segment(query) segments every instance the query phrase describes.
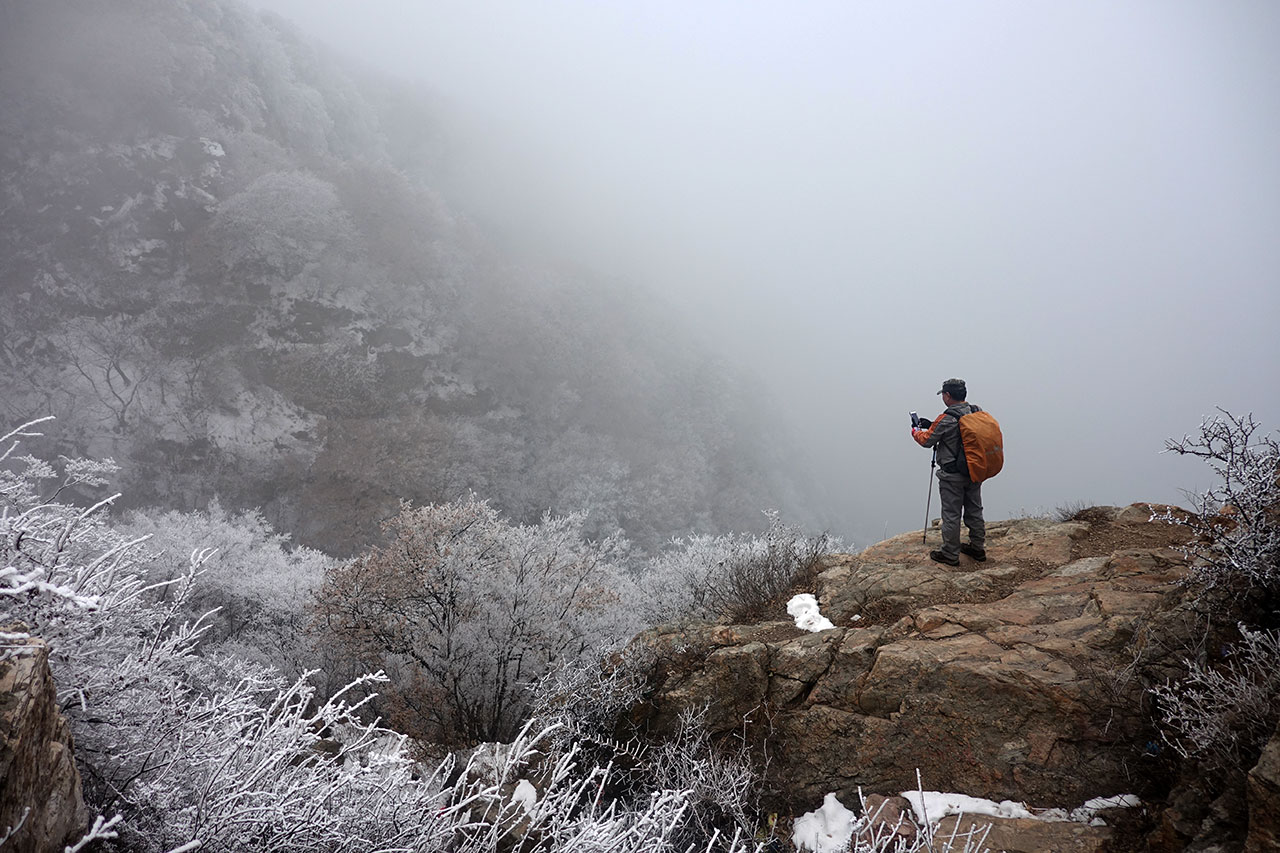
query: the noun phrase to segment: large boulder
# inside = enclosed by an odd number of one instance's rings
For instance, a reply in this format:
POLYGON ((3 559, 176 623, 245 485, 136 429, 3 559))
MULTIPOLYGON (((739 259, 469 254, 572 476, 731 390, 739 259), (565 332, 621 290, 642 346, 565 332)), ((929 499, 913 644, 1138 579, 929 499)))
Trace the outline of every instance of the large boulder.
POLYGON ((23 853, 61 851, 85 832, 89 815, 82 797, 81 779, 73 759, 72 740, 67 722, 59 711, 53 680, 49 669, 47 645, 33 638, 17 648, 17 654, 0 663, 0 839, 8 830, 13 830, 3 849, 23 853))
POLYGON ((748 732, 768 746, 767 795, 778 808, 808 809, 832 791, 848 802, 859 792, 895 792, 915 788, 917 768, 929 789, 954 791, 995 800, 1014 799, 1041 807, 1075 807, 1095 796, 1133 792, 1155 747, 1146 695, 1151 680, 1176 674, 1195 619, 1181 605, 1185 558, 1171 547, 1186 540, 1186 530, 1151 521, 1153 507, 1143 504, 1122 509, 1097 507, 1066 523, 1029 518, 989 525, 987 562, 948 567, 928 560, 935 541, 922 545, 920 533, 898 536, 855 555, 828 557, 813 589, 835 629, 805 634, 788 621, 749 625, 690 625, 654 629, 640 639, 656 648, 662 661, 645 721, 658 733, 671 729, 683 709, 706 706, 706 724, 719 734, 748 732))

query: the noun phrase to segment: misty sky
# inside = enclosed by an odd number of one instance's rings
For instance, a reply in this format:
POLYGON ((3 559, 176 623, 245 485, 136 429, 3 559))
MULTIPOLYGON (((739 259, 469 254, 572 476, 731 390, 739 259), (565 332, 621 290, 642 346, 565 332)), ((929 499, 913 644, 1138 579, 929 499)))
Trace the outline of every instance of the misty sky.
POLYGON ((967 378, 971 400, 993 411, 1004 427, 1009 455, 1005 472, 983 489, 990 520, 1070 503, 1185 502, 1179 491, 1209 484, 1207 468, 1160 453, 1165 437, 1191 432, 1214 406, 1255 414, 1270 429, 1280 428, 1280 347, 1274 330, 1280 311, 1280 8, 1275 2, 765 2, 519 0, 254 0, 370 66, 422 82, 453 105, 476 134, 461 188, 475 214, 545 252, 654 289, 733 360, 759 375, 774 394, 760 405, 779 408, 821 466, 835 531, 860 543, 922 524, 929 455, 908 439, 908 410, 935 416, 944 377, 967 378))

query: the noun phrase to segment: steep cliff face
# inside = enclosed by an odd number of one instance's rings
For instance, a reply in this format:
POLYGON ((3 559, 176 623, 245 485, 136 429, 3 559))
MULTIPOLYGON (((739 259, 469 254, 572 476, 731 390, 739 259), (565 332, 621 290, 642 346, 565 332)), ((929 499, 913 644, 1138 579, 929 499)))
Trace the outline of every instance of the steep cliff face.
POLYGON ((768 792, 780 808, 803 811, 832 790, 851 803, 859 790, 892 793, 915 788, 918 768, 927 787, 999 800, 1016 799, 1040 807, 1076 807, 1094 796, 1143 791, 1160 759, 1145 692, 1152 681, 1175 673, 1191 644, 1196 618, 1182 606, 1185 559, 1168 546, 1186 540, 1185 531, 1149 520, 1153 509, 1144 503, 1123 509, 1096 509, 1066 524, 1030 519, 989 525, 988 561, 951 568, 931 562, 918 533, 900 535, 856 555, 830 557, 813 590, 835 629, 804 634, 788 622, 656 629, 642 639, 663 650, 663 664, 647 722, 661 732, 687 707, 709 706, 708 723, 720 734, 746 730, 769 747, 768 792))
POLYGON ((74 762, 72 738, 66 719, 60 713, 49 667, 47 646, 38 640, 28 640, 15 656, 0 663, 0 839, 10 829, 14 833, 0 846, 21 853, 41 853, 61 850, 85 832, 89 814, 81 794, 81 778, 74 762))

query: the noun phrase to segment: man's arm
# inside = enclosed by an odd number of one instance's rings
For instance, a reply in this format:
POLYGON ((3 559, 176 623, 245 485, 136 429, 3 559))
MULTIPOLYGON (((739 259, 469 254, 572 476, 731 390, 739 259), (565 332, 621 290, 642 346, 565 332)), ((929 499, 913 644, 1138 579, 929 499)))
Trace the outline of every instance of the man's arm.
POLYGON ((936 418, 927 430, 913 429, 912 436, 917 443, 926 448, 934 447, 959 427, 956 418, 944 412, 936 418))

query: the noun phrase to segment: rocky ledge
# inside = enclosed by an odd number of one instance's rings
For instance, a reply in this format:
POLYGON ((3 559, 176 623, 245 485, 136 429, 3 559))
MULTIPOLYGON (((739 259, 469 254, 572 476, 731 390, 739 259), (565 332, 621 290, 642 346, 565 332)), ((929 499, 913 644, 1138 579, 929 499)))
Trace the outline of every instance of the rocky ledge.
POLYGON ((916 788, 918 768, 926 788, 1071 810, 1092 797, 1142 791, 1160 757, 1146 692, 1152 679, 1175 675, 1191 642, 1195 619, 1182 604, 1186 560, 1174 547, 1189 538, 1185 529, 1150 520, 1159 507, 1139 503, 1125 508, 1093 508, 1065 522, 1023 518, 989 525, 986 562, 949 567, 928 560, 940 534, 903 534, 856 554, 827 556, 810 590, 836 628, 805 634, 787 620, 748 625, 686 625, 657 628, 642 636, 662 661, 643 720, 654 732, 669 730, 683 709, 705 707, 707 724, 720 737, 744 733, 768 751, 767 796, 778 810, 800 814, 834 790, 846 804, 856 802, 858 791, 891 793, 916 788))

